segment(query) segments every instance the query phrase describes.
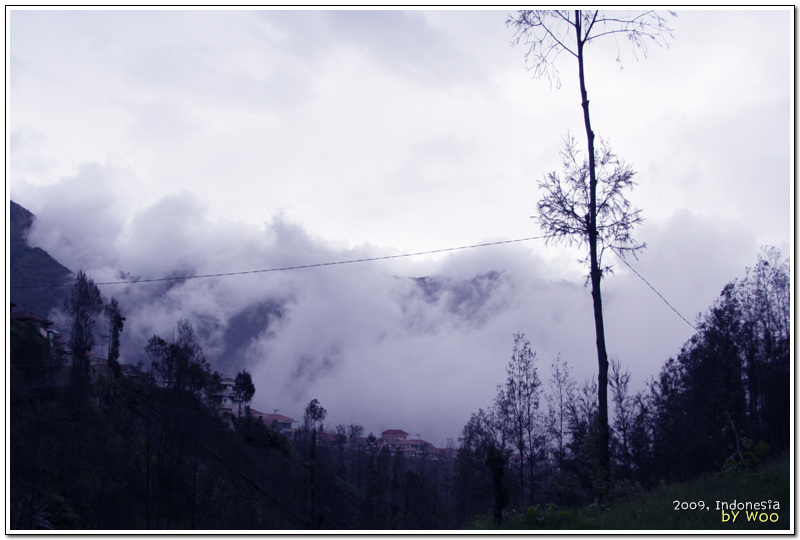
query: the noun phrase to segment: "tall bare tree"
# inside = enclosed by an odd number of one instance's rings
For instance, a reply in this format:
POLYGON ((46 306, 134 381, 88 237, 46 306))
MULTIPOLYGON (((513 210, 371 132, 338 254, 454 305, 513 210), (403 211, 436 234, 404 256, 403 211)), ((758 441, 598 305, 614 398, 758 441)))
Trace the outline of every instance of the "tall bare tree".
POLYGON ((609 149, 595 150, 595 136, 591 123, 584 65, 586 45, 599 38, 609 36, 624 37, 631 43, 634 53, 641 52, 646 56, 648 43, 665 44, 672 34, 665 17, 654 11, 613 14, 600 11, 531 10, 518 12, 507 19, 507 24, 516 30, 514 44, 528 47, 525 57, 536 78, 545 77, 557 85, 559 80, 555 61, 563 51, 577 59, 582 111, 587 141, 587 162, 577 160, 574 141, 568 140, 565 154, 566 184, 562 185, 557 176, 551 174, 543 184, 547 194, 539 206, 540 221, 548 235, 554 239, 588 245, 598 364, 598 398, 600 441, 600 465, 607 477, 610 470, 608 412, 608 357, 606 348, 600 286, 602 273, 601 258, 603 247, 620 247, 631 250, 639 249, 629 237, 630 228, 640 219, 638 211, 632 211, 621 190, 631 185, 632 172, 617 162, 609 149), (613 165, 613 171, 603 184, 607 188, 598 195, 598 170, 604 165, 613 165))
POLYGON ((559 355, 551 362, 551 377, 548 382, 550 391, 546 396, 548 407, 547 424, 548 434, 553 444, 552 451, 555 457, 559 473, 563 469, 566 453, 566 441, 568 429, 568 404, 573 398, 575 392, 576 384, 569 373, 569 366, 566 361, 562 361, 559 355))
POLYGON ((538 411, 540 403, 540 394, 541 384, 536 365, 537 356, 530 343, 521 332, 514 335, 514 344, 512 357, 506 369, 507 379, 504 385, 498 387, 498 391, 495 401, 495 409, 509 442, 519 454, 518 480, 520 492, 520 501, 525 503, 534 504, 534 482, 536 457, 541 445, 540 429, 538 411), (526 492, 525 470, 527 465, 529 496, 526 492))

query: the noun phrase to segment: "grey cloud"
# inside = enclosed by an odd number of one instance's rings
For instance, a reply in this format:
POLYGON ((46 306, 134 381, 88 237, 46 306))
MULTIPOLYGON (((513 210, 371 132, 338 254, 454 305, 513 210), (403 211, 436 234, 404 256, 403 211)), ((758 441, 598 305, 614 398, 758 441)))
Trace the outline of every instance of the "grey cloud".
POLYGON ((207 255, 203 255, 203 246, 206 242, 202 208, 197 200, 189 194, 176 194, 166 196, 135 215, 126 234, 126 246, 125 255, 120 262, 124 265, 124 269, 141 274, 148 270, 157 274, 174 270, 191 273, 207 260, 207 255))
POLYGON ((75 176, 67 177, 56 183, 41 189, 46 195, 40 210, 40 216, 35 221, 29 236, 29 242, 46 250, 64 265, 75 270, 103 266, 106 261, 115 257, 117 253, 116 238, 124 226, 119 202, 114 192, 117 182, 117 171, 99 164, 88 163, 82 165, 75 176))

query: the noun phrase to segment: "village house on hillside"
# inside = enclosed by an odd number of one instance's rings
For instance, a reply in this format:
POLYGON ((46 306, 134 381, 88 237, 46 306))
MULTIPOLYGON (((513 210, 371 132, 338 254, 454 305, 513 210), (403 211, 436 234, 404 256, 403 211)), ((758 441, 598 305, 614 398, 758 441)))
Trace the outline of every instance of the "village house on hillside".
MULTIPOLYGON (((49 327, 53 325, 53 322, 30 311, 21 310, 21 311, 12 312, 11 317, 18 320, 30 322, 43 337, 49 337, 49 327)), ((14 306, 12 303, 12 310, 14 306)))
POLYGON ((236 398, 233 388, 234 388, 235 380, 230 377, 222 377, 222 378, 218 387, 213 393, 211 397, 213 401, 217 404, 218 411, 222 413, 226 413, 237 416, 239 415, 239 402, 236 398))
POLYGON ((391 429, 383 431, 381 435, 384 445, 394 452, 400 452, 407 457, 415 457, 432 456, 434 453, 434 446, 430 443, 421 439, 408 439, 409 434, 403 430, 395 429, 391 429))
POLYGON ((377 445, 386 447, 394 453, 401 453, 405 456, 419 458, 424 457, 430 459, 442 459, 455 457, 457 451, 453 448, 441 449, 436 447, 431 443, 420 438, 409 439, 409 435, 406 431, 399 429, 389 429, 381 432, 381 438, 377 440, 377 445))
POLYGON ((434 460, 455 458, 457 454, 457 449, 453 447, 442 449, 420 438, 409 439, 409 434, 403 430, 397 429, 383 430, 380 437, 369 436, 350 439, 339 433, 323 432, 319 434, 319 439, 322 444, 339 447, 349 450, 362 450, 370 448, 380 451, 384 449, 394 454, 401 454, 406 457, 415 458, 422 458, 434 460))
MULTIPOLYGON (((33 312, 25 310, 20 311, 12 312, 10 316, 15 319, 20 321, 24 321, 32 324, 39 334, 48 339, 52 347, 64 347, 62 335, 52 327, 55 323, 33 312)), ((16 306, 12 302, 11 306, 12 310, 16 306)))
MULTIPOLYGON (((235 383, 235 379, 227 376, 223 376, 217 389, 212 392, 210 399, 216 403, 218 412, 223 415, 238 417, 242 416, 246 414, 246 408, 243 402, 238 399, 234 390, 235 383)), ((263 421, 266 427, 284 434, 291 436, 295 431, 294 425, 297 421, 289 417, 275 413, 264 413, 250 408, 250 415, 263 421)))
POLYGON ((31 311, 22 310, 14 312, 15 304, 11 303, 12 312, 9 316, 14 320, 31 325, 36 332, 48 341, 51 353, 48 360, 41 366, 44 370, 39 381, 29 383, 35 385, 65 385, 68 381, 64 367, 68 355, 67 348, 60 333, 52 328, 53 322, 31 311))
POLYGON ((289 417, 275 413, 263 413, 252 408, 250 411, 251 416, 261 419, 268 428, 291 437, 296 430, 293 426, 297 421, 289 417))

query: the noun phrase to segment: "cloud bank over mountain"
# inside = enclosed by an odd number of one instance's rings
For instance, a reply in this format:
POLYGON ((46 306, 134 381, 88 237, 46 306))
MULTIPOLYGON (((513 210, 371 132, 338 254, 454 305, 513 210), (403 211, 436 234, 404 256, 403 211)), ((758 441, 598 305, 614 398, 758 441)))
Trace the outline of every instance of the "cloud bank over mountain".
MULTIPOLYGON (((559 355, 569 361, 579 382, 594 375, 596 362, 590 295, 578 273, 560 275, 541 255, 549 249, 539 240, 470 249, 443 254, 282 271, 128 284, 100 285, 105 298, 117 297, 127 318, 123 339, 123 356, 129 362, 145 361, 144 344, 154 333, 168 338, 181 317, 191 320, 212 367, 230 375, 247 368, 253 375, 257 390, 253 406, 261 410, 277 409, 297 418, 310 400, 316 398, 330 411, 329 423, 362 423, 370 431, 392 426, 416 431, 443 445, 448 437, 457 437, 469 414, 490 403, 511 354, 513 333, 524 332, 538 353, 540 374, 546 381, 551 359, 559 355)), ((73 269, 85 269, 98 283, 231 273, 394 255, 371 245, 343 249, 312 237, 301 226, 278 215, 259 227, 210 217, 193 195, 169 195, 125 221, 112 209, 123 203, 110 189, 114 176, 87 165, 79 178, 68 178, 48 189, 47 200, 60 200, 59 205, 44 205, 28 238, 73 269), (93 198, 87 199, 69 188, 76 180, 94 184, 93 198)), ((751 240, 742 230, 716 230, 699 217, 683 213, 664 229, 645 225, 641 233, 661 248, 647 252, 635 264, 676 306, 691 306, 689 318, 708 307, 727 280, 737 277, 751 261, 747 253, 751 240), (712 264, 702 258, 710 244, 722 255, 712 264), (680 229, 690 229, 696 241, 688 245, 680 229), (679 233, 683 243, 669 241, 679 233)), ((639 383, 653 375, 693 332, 620 262, 615 263, 617 274, 605 281, 606 324, 611 355, 629 367, 639 383)), ((52 315, 64 329, 69 321, 52 315)))

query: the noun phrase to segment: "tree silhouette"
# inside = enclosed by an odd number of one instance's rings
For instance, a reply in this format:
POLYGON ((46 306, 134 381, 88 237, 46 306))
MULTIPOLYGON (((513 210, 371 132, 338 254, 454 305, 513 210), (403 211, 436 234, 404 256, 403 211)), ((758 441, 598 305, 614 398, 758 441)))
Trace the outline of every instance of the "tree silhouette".
POLYGON ((538 414, 541 384, 536 367, 537 353, 531 349, 530 341, 525 338, 524 334, 518 333, 514 335, 514 344, 512 358, 506 369, 507 378, 505 384, 499 387, 495 402, 498 417, 510 443, 518 452, 520 460, 518 474, 520 501, 526 501, 526 491, 525 470, 527 465, 528 473, 529 503, 533 505, 534 493, 533 486, 537 451, 541 449, 541 429, 538 423, 538 414))
POLYGON ((462 514, 468 515, 474 512, 487 497, 492 502, 494 523, 499 527, 502 523, 503 511, 509 502, 509 495, 504 479, 510 455, 507 445, 506 434, 497 410, 489 410, 479 409, 478 413, 473 413, 462 431, 461 442, 457 459, 457 497, 461 500, 462 514), (478 501, 472 500, 477 495, 478 501))
POLYGON ((576 385, 569 372, 569 365, 558 357, 551 362, 551 377, 549 381, 549 393, 547 394, 548 412, 546 423, 549 437, 552 442, 552 450, 559 473, 563 469, 566 453, 568 402, 573 399, 576 385))
POLYGON ((109 332, 110 340, 107 363, 108 363, 109 376, 112 372, 115 377, 120 373, 119 363, 120 351, 120 335, 124 327, 124 322, 126 319, 121 313, 120 307, 116 298, 112 298, 107 306, 105 306, 104 312, 109 324, 109 332))
POLYGON ((316 460, 318 433, 322 431, 322 423, 327 415, 327 411, 319 403, 318 399, 313 399, 306 407, 304 415, 304 421, 306 429, 311 429, 311 443, 309 461, 310 503, 311 521, 317 529, 321 526, 323 517, 320 512, 319 501, 317 495, 317 474, 316 460))
POLYGON ((235 379, 233 390, 235 396, 239 404, 239 417, 242 413, 242 405, 248 406, 255 393, 255 387, 252 381, 252 377, 248 371, 244 370, 242 372, 238 373, 235 379))
POLYGON ((587 161, 585 165, 576 159, 574 142, 568 141, 565 162, 568 181, 562 189, 557 178, 552 176, 545 181, 545 189, 550 188, 551 202, 540 208, 540 216, 545 216, 542 225, 554 227, 547 232, 557 239, 571 238, 588 245, 598 364, 598 395, 600 448, 599 465, 607 476, 610 471, 608 409, 608 357, 606 348, 600 285, 602 273, 601 261, 602 247, 607 239, 605 233, 624 241, 627 233, 638 218, 638 212, 625 212, 627 201, 619 195, 623 187, 629 186, 630 178, 622 167, 605 185, 611 189, 608 197, 598 197, 598 164, 602 167, 604 159, 613 161, 613 154, 595 149, 595 136, 591 123, 584 67, 586 45, 600 37, 609 36, 624 36, 632 44, 634 52, 640 51, 646 55, 648 41, 666 45, 666 38, 673 36, 665 18, 654 11, 630 14, 613 15, 600 11, 547 11, 534 10, 519 12, 507 19, 507 24, 515 29, 514 45, 523 44, 528 47, 525 57, 536 78, 544 76, 557 85, 559 81, 555 61, 563 51, 577 59, 582 110, 587 140, 587 161), (602 221, 610 214, 611 222, 602 221), (574 196, 561 198, 561 194, 574 196))
POLYGON ((64 307, 72 319, 71 331, 69 344, 72 355, 71 381, 74 389, 81 395, 88 393, 90 382, 90 366, 89 355, 95 343, 94 328, 97 318, 103 310, 103 302, 99 289, 92 279, 81 270, 78 274, 71 290, 69 297, 65 300, 64 307))

